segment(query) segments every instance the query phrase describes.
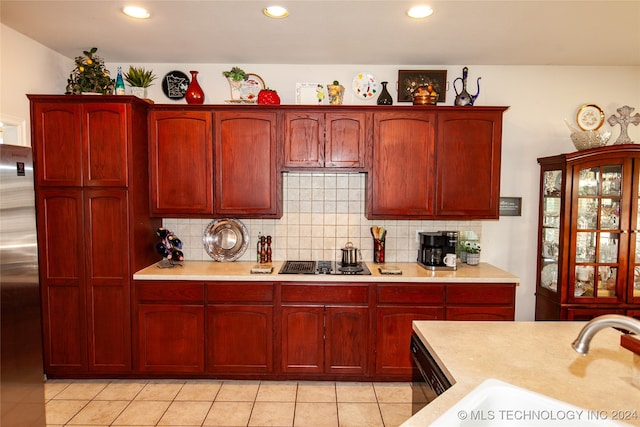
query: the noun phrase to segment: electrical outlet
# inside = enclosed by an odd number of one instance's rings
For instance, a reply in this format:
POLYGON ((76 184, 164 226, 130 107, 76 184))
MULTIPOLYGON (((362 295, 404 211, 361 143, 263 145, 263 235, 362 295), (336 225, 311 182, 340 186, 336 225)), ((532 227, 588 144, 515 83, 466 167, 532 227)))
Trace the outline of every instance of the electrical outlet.
POLYGON ((419 233, 424 232, 424 230, 416 230, 416 243, 420 243, 420 237, 419 233))

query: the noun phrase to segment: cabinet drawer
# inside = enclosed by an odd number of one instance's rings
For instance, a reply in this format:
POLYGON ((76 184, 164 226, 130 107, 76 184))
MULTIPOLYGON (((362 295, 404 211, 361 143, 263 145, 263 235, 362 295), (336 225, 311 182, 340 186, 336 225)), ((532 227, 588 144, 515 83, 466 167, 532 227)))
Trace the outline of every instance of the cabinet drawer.
POLYGON ((440 304, 444 303, 444 285, 419 285, 409 284, 401 285, 378 285, 377 290, 377 299, 379 304, 392 303, 396 304, 398 303, 417 304, 421 303, 432 304, 440 304))
POLYGON ((207 283, 207 301, 211 303, 246 302, 273 302, 273 284, 236 282, 234 283, 207 283))
POLYGON ((515 297, 515 284, 457 284, 447 286, 446 295, 447 304, 482 305, 490 304, 509 305, 513 305, 515 297))
POLYGON ((368 285, 359 286, 347 285, 282 285, 282 302, 307 302, 330 303, 368 303, 368 285))
POLYGON ((137 302, 177 302, 200 303, 204 303, 204 285, 200 282, 141 282, 139 281, 135 283, 135 297, 137 302))

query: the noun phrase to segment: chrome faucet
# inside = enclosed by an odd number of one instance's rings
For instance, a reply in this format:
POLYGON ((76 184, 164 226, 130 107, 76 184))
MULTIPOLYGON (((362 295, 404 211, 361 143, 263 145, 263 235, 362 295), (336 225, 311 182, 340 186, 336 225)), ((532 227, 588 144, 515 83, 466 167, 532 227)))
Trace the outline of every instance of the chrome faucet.
POLYGON ((608 327, 616 327, 630 331, 636 334, 640 335, 640 320, 625 316, 613 314, 599 316, 591 320, 583 327, 578 336, 572 343, 572 347, 576 352, 585 355, 589 352, 589 343, 596 333, 601 330, 608 327))

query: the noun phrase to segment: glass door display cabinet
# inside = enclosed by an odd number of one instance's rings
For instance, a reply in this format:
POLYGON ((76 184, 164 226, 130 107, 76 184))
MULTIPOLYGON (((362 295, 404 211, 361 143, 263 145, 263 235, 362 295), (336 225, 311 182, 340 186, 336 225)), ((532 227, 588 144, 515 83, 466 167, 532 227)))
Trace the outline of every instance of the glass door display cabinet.
POLYGON ((640 196, 640 147, 629 144, 604 147, 538 159, 541 169, 536 301, 536 320, 587 320, 602 314, 614 313, 640 317, 640 245, 637 240, 640 229, 640 215, 638 211, 640 196))

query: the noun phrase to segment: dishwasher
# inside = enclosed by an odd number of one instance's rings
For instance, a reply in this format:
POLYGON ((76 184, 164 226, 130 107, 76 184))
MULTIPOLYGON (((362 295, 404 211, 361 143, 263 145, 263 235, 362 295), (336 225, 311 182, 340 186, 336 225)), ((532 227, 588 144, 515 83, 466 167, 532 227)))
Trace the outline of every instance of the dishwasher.
POLYGON ((446 376, 441 368, 415 333, 411 337, 410 346, 411 356, 414 369, 412 381, 412 414, 416 413, 439 395, 451 387, 452 383, 446 376))

